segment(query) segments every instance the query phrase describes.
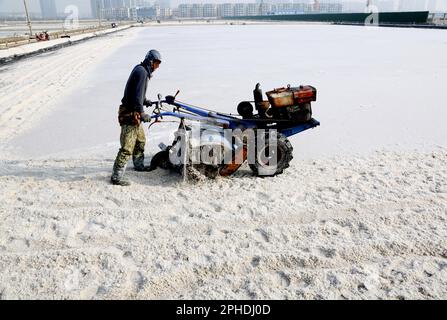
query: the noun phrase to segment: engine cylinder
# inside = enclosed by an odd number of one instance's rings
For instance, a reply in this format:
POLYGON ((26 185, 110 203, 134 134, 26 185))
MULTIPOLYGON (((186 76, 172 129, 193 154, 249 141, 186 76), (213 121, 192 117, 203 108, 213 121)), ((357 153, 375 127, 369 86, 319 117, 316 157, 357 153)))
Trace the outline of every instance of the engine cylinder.
POLYGON ((254 92, 253 90, 254 96, 254 98, 256 109, 261 117, 264 117, 265 113, 264 103, 263 94, 260 83, 259 82, 256 86, 254 92))

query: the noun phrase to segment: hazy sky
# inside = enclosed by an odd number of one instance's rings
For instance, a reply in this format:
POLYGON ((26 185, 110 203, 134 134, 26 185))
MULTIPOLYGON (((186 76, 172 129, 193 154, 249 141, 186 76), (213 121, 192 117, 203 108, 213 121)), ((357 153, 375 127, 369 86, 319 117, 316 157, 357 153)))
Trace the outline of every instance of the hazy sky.
MULTIPOLYGON (((90 0, 56 0, 56 4, 57 6, 58 12, 63 12, 65 7, 68 5, 73 4, 78 6, 82 14, 90 14, 90 0)), ((16 12, 23 11, 23 0, 0 0, 0 12, 12 12, 10 11, 16 12)), ((40 12, 39 0, 27 0, 29 6, 29 10, 33 12, 40 12)))
MULTIPOLYGON (((63 12, 66 6, 72 4, 78 6, 81 16, 86 16, 90 15, 90 0, 56 0, 58 12, 63 12)), ((447 9, 447 0, 399 0, 411 5, 411 3, 415 10, 424 9, 424 3, 427 2, 436 3, 435 7, 438 9, 443 11, 447 9)), ((0 0, 0 12, 19 12, 23 11, 23 0, 0 0)), ((239 2, 254 2, 254 0, 171 0, 171 4, 175 6, 179 3, 191 3, 195 2, 210 3, 239 2)), ((30 8, 30 12, 40 12, 39 0, 27 0, 30 8)), ((341 0, 339 1, 346 2, 366 3, 366 0, 341 0)), ((275 2, 288 2, 291 0, 278 1, 280 0, 275 0, 275 2)), ((320 0, 320 2, 324 2, 328 0, 320 0)), ((306 0, 310 2, 312 0, 306 0)))

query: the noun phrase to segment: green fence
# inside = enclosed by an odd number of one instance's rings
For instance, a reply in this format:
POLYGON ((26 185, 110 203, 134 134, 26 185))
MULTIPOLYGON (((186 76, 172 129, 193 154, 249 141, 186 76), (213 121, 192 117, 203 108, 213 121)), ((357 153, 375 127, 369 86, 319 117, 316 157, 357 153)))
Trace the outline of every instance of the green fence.
MULTIPOLYGON (((314 14, 304 14, 282 15, 251 16, 226 17, 226 19, 237 20, 258 20, 281 21, 293 21, 316 22, 348 23, 359 23, 363 24, 371 14, 365 13, 338 13, 334 14, 328 13, 316 13, 314 14)), ((427 23, 429 12, 427 11, 418 11, 416 12, 386 12, 378 13, 378 24, 423 24, 427 23)))

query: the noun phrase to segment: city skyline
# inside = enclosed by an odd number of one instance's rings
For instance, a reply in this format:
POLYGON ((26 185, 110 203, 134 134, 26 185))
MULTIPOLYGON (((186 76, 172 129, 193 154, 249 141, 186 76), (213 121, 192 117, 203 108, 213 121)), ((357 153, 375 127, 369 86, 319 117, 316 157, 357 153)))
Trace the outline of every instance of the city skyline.
POLYGON ((56 17, 57 17, 57 10, 55 0, 40 0, 40 7, 43 20, 44 19, 50 19, 56 17))
MULTIPOLYGON (((27 0, 30 12, 36 15, 41 14, 41 6, 50 11, 49 15, 54 15, 54 8, 57 14, 62 15, 65 9, 68 5, 76 5, 79 9, 79 13, 81 18, 93 17, 92 7, 92 0, 27 0)), ((379 6, 380 10, 416 10, 447 11, 447 0, 373 0, 372 3, 379 6)), ((180 4, 207 3, 252 3, 256 0, 172 0, 167 2, 174 8, 180 4)), ((0 13, 19 13, 23 12, 23 5, 22 1, 12 0, 0 0, 0 13)), ((328 2, 339 2, 344 4, 347 9, 349 5, 354 10, 361 10, 366 2, 366 0, 320 0, 321 3, 328 2)), ((132 0, 104 0, 110 3, 133 3, 137 4, 146 3, 153 3, 156 1, 132 0)), ((291 1, 283 0, 264 0, 264 2, 275 3, 282 3, 305 2, 312 3, 312 0, 291 1)), ((161 0, 156 2, 166 3, 167 0, 161 0)), ((43 14, 46 18, 49 14, 43 14)))

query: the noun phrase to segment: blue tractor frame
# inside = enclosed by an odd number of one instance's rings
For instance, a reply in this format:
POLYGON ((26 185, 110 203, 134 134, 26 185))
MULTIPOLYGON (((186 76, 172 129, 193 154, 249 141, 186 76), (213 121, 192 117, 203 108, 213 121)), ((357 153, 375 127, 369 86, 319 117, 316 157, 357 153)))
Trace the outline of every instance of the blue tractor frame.
MULTIPOLYGON (((242 131, 249 129, 256 130, 275 130, 281 134, 278 138, 284 148, 274 147, 279 152, 281 160, 277 166, 273 166, 259 165, 264 162, 258 160, 258 153, 264 152, 260 150, 256 151, 256 163, 248 165, 257 176, 272 176, 283 173, 283 171, 289 167, 289 163, 293 158, 293 148, 287 138, 316 127, 320 126, 320 122, 312 118, 310 121, 300 122, 278 119, 251 118, 247 119, 229 114, 221 113, 187 104, 167 97, 166 100, 161 100, 160 94, 151 118, 156 121, 153 124, 160 122, 166 117, 172 117, 180 119, 180 123, 179 132, 188 127, 184 122, 187 120, 204 124, 207 132, 204 140, 200 140, 199 146, 204 147, 208 145, 209 141, 219 147, 224 146, 225 150, 229 150, 235 154, 242 155, 243 161, 247 160, 247 146, 236 145, 231 141, 226 138, 223 129, 238 129, 242 131), (171 111, 165 111, 164 104, 170 105, 174 109, 171 111), (208 128, 214 128, 210 134, 208 128)), ((163 148, 161 152, 153 157, 151 165, 153 169, 160 167, 166 169, 172 169, 183 172, 184 178, 188 165, 185 157, 182 162, 172 161, 171 155, 176 155, 178 152, 177 147, 181 146, 176 138, 172 146, 163 148)), ((212 165, 204 163, 201 166, 204 171, 206 176, 213 178, 218 175, 223 176, 229 176, 237 171, 243 164, 234 160, 234 162, 225 164, 219 163, 212 165)))
POLYGON ((285 121, 272 119, 242 119, 233 115, 216 112, 177 101, 171 104, 174 108, 172 112, 161 112, 160 109, 168 101, 159 99, 158 105, 153 114, 152 119, 158 121, 166 117, 171 117, 202 122, 212 124, 219 125, 229 129, 274 129, 281 133, 287 137, 290 137, 300 133, 317 127, 321 125, 319 121, 312 118, 310 121, 302 123, 294 123, 289 121, 285 121))

